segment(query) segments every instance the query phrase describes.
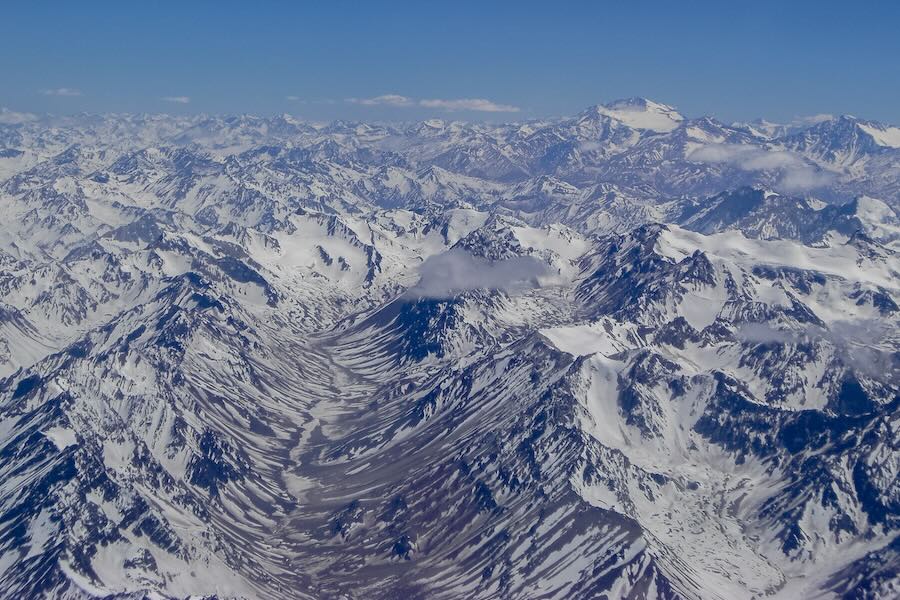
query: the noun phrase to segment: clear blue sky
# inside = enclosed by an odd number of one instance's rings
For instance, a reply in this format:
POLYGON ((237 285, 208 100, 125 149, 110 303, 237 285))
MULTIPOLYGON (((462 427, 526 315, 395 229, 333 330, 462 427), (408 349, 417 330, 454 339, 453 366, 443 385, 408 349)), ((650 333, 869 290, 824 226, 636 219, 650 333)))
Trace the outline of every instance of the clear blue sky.
POLYGON ((818 113, 846 113, 900 124, 900 2, 779 1, 659 2, 374 2, 127 2, 43 2, 35 0, 5 3, 0 22, 0 105, 14 110, 58 113, 123 111, 291 114, 311 118, 401 119, 450 114, 460 118, 508 119, 571 114, 589 105, 629 96, 643 96, 672 104, 689 116, 712 114, 726 120, 765 116, 776 120, 818 113), (454 100, 475 98, 522 109, 517 113, 461 111, 446 113, 447 102, 422 106, 422 100, 454 100), (369 104, 347 102, 390 94, 408 98, 369 104))

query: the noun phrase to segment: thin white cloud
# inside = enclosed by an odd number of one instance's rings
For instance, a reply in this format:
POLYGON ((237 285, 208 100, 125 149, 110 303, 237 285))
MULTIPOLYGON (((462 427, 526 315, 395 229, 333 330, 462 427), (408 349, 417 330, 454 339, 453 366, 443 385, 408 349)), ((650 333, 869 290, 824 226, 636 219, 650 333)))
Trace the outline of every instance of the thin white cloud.
POLYGON ((769 151, 755 146, 739 144, 709 144, 696 149, 687 156, 688 159, 696 162, 715 163, 727 163, 747 171, 765 170, 800 166, 804 164, 800 158, 792 153, 786 151, 776 150, 769 151))
POLYGON ((807 162, 797 154, 782 150, 769 150, 756 146, 740 144, 709 144, 696 149, 687 155, 687 159, 695 162, 727 164, 745 171, 780 171, 779 188, 789 192, 804 191, 829 185, 833 178, 832 174, 820 170, 807 162))
POLYGON ((519 112, 520 108, 515 106, 496 103, 486 99, 426 99, 419 102, 420 106, 431 108, 438 108, 450 111, 458 111, 463 110, 485 112, 519 112))
POLYGON ((173 103, 183 104, 187 104, 191 102, 191 98, 187 96, 166 96, 161 98, 162 101, 173 103))
POLYGON ((834 179, 834 175, 825 171, 819 171, 809 167, 802 167, 804 168, 789 169, 785 171, 779 183, 780 188, 786 191, 803 191, 825 187, 831 184, 834 179))
POLYGON ((42 91, 43 95, 51 96, 72 97, 80 96, 83 94, 80 90, 72 88, 60 87, 62 88, 46 89, 42 91))
POLYGON ((521 108, 511 105, 499 104, 489 100, 476 98, 468 99, 417 99, 397 94, 388 94, 369 98, 349 98, 345 100, 350 103, 367 106, 414 107, 437 109, 448 111, 508 112, 519 112, 521 108))
POLYGON ((414 106, 415 104, 413 99, 397 94, 387 94, 371 98, 348 98, 346 102, 368 106, 374 106, 381 105, 401 107, 414 106))
POLYGON ((479 289, 502 290, 508 292, 531 289, 540 285, 539 279, 552 275, 550 268, 537 258, 524 256, 495 261, 472 255, 461 249, 452 249, 441 254, 429 257, 419 268, 420 281, 407 292, 410 297, 449 298, 466 291, 479 289))

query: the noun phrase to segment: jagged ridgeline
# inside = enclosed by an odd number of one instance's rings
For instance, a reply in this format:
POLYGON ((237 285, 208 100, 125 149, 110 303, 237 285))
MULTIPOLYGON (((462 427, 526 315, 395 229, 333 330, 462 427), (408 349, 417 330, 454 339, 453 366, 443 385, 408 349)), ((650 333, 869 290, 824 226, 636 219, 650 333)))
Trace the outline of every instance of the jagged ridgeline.
POLYGON ((290 117, 40 116, 2 114, 0 144, 0 599, 181 598, 648 598, 890 598, 900 596, 900 128, 848 116, 786 125, 685 118, 670 106, 635 98, 589 109, 571 118, 497 125, 433 120, 411 124, 307 123, 290 117))

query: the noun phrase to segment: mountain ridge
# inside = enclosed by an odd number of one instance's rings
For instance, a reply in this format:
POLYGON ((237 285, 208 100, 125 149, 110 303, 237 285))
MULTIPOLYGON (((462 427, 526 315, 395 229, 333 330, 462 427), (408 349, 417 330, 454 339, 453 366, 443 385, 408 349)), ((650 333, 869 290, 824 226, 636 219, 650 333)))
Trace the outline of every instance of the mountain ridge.
POLYGON ((900 461, 895 430, 900 402, 900 149, 890 147, 891 127, 848 117, 783 128, 685 118, 667 105, 631 98, 566 118, 510 124, 448 122, 310 124, 282 117, 90 116, 47 121, 7 116, 0 123, 0 364, 0 598, 444 598, 630 597, 641 598, 887 598, 900 589, 900 461))

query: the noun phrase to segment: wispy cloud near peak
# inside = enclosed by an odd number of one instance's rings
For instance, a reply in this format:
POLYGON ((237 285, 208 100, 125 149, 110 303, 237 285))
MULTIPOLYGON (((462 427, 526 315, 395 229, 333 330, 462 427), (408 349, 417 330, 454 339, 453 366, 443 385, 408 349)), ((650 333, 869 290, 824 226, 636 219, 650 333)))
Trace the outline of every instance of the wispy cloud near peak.
POLYGON ((166 96, 161 98, 161 100, 166 102, 173 103, 184 104, 188 104, 191 102, 191 98, 187 96, 166 96))

